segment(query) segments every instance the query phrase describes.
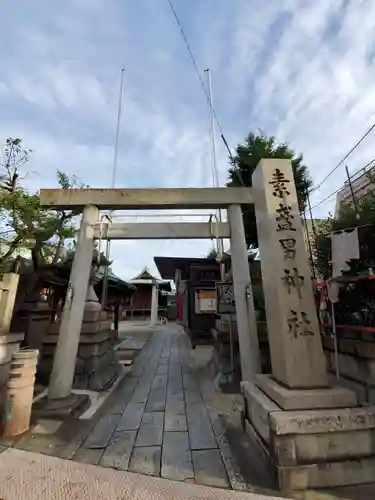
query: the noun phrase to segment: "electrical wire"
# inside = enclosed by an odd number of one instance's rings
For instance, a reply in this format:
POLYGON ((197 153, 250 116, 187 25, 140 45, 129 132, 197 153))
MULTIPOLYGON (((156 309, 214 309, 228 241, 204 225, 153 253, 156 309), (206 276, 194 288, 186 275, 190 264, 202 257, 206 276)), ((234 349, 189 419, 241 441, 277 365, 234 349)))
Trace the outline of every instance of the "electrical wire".
MULTIPOLYGON (((197 73, 198 79, 206 97, 206 99, 210 108, 214 119, 218 128, 223 142, 226 148, 230 158, 232 162, 234 162, 234 158, 227 142, 225 138, 224 133, 216 112, 212 104, 209 93, 207 89, 190 44, 184 29, 176 11, 172 2, 172 0, 167 0, 173 15, 183 38, 188 51, 196 73, 197 73)), ((242 178, 240 171, 236 169, 236 173, 241 184, 243 186, 245 185, 242 178)))
POLYGON ((316 204, 312 206, 312 209, 314 209, 320 206, 331 198, 336 194, 343 188, 341 187, 335 191, 330 194, 324 198, 316 204))
POLYGON ((326 180, 334 173, 357 148, 372 131, 375 127, 375 122, 349 151, 337 165, 319 182, 317 186, 316 186, 310 190, 310 193, 312 193, 319 189, 326 180))
MULTIPOLYGON (((318 207, 327 201, 342 190, 344 186, 340 186, 340 187, 328 195, 310 208, 314 209, 318 207)), ((362 171, 365 171, 367 167, 368 167, 373 163, 375 162, 375 158, 374 158, 363 167, 355 171, 352 175, 352 177, 353 177, 362 171)), ((354 194, 359 191, 357 189, 354 194)))

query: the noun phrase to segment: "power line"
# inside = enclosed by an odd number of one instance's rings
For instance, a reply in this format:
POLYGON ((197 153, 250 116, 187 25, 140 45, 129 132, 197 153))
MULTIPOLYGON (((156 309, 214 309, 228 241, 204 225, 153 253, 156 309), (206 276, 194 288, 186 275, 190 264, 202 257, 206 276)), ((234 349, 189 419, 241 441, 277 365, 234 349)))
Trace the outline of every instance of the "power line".
MULTIPOLYGON (((310 208, 314 209, 318 207, 340 192, 343 188, 343 186, 340 186, 340 187, 328 195, 310 208)), ((352 177, 356 175, 360 172, 363 171, 375 161, 375 158, 369 162, 363 167, 355 171, 352 175, 352 177)), ((355 193, 359 191, 357 190, 356 189, 355 193)))
POLYGON ((328 195, 319 202, 311 207, 314 209, 318 207, 327 201, 340 191, 343 188, 341 187, 335 191, 328 195))
POLYGON ((366 132, 360 139, 349 151, 337 165, 322 179, 319 184, 310 191, 310 193, 314 192, 319 189, 326 180, 338 169, 353 152, 364 140, 372 131, 375 127, 375 122, 366 132))
MULTIPOLYGON (((212 113, 214 119, 220 132, 221 138, 226 148, 230 158, 233 163, 234 160, 232 153, 225 138, 224 133, 217 115, 213 105, 211 101, 209 93, 207 89, 190 44, 184 29, 176 11, 172 2, 172 0, 167 0, 173 15, 178 26, 185 43, 188 51, 196 73, 198 77, 200 84, 203 90, 212 113)), ((240 173, 236 168, 236 172, 241 184, 245 186, 240 173)))

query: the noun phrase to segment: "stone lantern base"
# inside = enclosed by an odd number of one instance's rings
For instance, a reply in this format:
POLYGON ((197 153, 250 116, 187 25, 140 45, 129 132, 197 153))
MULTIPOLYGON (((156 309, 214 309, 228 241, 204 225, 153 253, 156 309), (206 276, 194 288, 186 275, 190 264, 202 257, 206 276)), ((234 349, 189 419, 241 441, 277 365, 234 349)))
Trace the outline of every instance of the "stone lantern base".
MULTIPOLYGON (((75 369, 75 374, 73 384, 73 388, 97 391, 105 390, 116 380, 120 372, 120 366, 115 357, 114 342, 115 344, 115 334, 111 329, 111 321, 106 319, 106 313, 100 311, 100 304, 98 309, 93 307, 94 303, 86 303, 87 307, 84 314, 75 369)), ((41 362, 38 368, 38 374, 47 379, 52 371, 53 358, 57 344, 60 322, 56 322, 51 325, 48 333, 43 340, 43 353, 41 362)))
POLYGON ((279 488, 284 491, 357 485, 375 482, 375 406, 360 407, 356 405, 356 395, 350 391, 339 387, 311 390, 296 390, 290 391, 267 376, 256 376, 254 383, 242 382, 241 386, 245 401, 244 418, 243 422, 245 430, 258 451, 263 463, 279 488))

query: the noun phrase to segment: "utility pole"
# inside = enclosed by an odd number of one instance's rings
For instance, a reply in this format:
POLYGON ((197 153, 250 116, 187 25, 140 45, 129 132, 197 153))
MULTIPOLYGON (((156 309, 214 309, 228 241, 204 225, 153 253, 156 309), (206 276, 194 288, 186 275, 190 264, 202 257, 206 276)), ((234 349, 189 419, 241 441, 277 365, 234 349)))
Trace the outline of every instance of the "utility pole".
MULTIPOLYGON (((118 105, 117 122, 115 139, 113 163, 112 176, 111 188, 115 188, 116 180, 117 166, 118 158, 119 140, 121 120, 122 108, 123 86, 125 66, 121 70, 120 88, 118 105)), ((102 309, 104 308, 107 300, 108 273, 108 265, 105 268, 105 273, 103 279, 103 283, 101 301, 102 309)), ((109 260, 110 256, 111 241, 108 238, 106 246, 106 259, 109 260)), ((110 222, 108 220, 108 225, 110 222)))
MULTIPOLYGON (((217 165, 216 150, 216 144, 215 121, 213 103, 212 85, 211 78, 211 72, 209 68, 204 71, 207 77, 207 87, 209 106, 210 128, 211 152, 212 171, 213 187, 219 187, 219 181, 217 165)), ((217 241, 219 257, 217 258, 222 259, 224 251, 223 240, 221 239, 217 241)), ((221 278, 223 281, 225 272, 225 266, 221 261, 220 263, 221 278)), ((220 208, 217 212, 217 220, 222 223, 222 212, 220 208)))

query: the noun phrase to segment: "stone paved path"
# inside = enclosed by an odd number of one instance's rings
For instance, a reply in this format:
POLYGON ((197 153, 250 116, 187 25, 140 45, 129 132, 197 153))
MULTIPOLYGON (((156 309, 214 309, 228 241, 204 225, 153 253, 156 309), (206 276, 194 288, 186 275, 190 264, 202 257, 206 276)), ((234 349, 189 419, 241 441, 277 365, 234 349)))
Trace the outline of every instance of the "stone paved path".
POLYGON ((146 346, 135 362, 132 372, 118 393, 116 400, 105 416, 98 421, 92 431, 75 454, 72 460, 176 480, 226 488, 231 486, 218 443, 218 433, 214 431, 208 411, 203 399, 200 385, 198 379, 187 363, 188 352, 190 348, 187 338, 178 327, 170 327, 156 332, 153 338, 146 346))

